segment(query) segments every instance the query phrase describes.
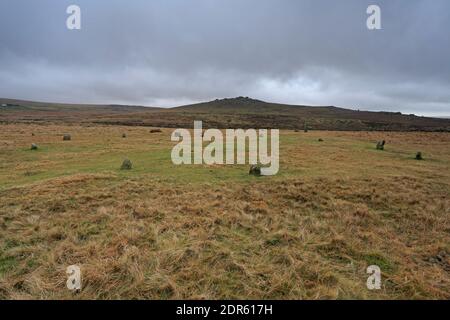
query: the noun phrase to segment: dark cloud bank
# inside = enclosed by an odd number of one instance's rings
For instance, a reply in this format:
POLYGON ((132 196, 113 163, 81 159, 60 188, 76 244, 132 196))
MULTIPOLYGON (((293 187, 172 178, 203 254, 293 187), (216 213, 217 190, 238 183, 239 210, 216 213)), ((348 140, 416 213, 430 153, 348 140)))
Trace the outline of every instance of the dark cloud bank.
POLYGON ((336 105, 358 109, 399 111, 425 115, 450 116, 450 2, 446 0, 335 1, 307 0, 171 0, 147 1, 91 0, 51 1, 2 0, 0 4, 0 97, 63 102, 120 103, 165 106, 243 95, 265 100, 293 104, 336 105), (382 9, 382 30, 370 31, 366 28, 366 6, 376 3, 382 9), (82 29, 78 31, 66 30, 66 7, 71 4, 80 5, 82 12, 82 29))

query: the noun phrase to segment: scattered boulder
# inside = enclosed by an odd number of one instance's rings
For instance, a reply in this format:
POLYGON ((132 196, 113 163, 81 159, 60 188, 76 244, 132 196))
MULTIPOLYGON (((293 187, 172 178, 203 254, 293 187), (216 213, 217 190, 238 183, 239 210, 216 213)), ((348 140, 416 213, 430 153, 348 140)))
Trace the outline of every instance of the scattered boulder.
POLYGON ((260 176, 261 174, 261 167, 256 165, 251 165, 249 172, 249 176, 250 175, 260 176))
POLYGON ((38 146, 37 145, 33 143, 32 145, 31 143, 31 150, 37 150, 38 148, 38 146))
POLYGON ((418 160, 423 160, 423 157, 421 152, 417 152, 415 159, 418 160))
POLYGON ((384 150, 385 142, 385 140, 381 141, 379 141, 376 146, 376 149, 379 150, 384 150))
POLYGON ((64 134, 63 137, 63 141, 70 141, 71 139, 71 135, 69 134, 64 134))
POLYGON ((158 133, 163 132, 159 129, 154 129, 150 130, 150 133, 158 133))
POLYGON ((131 170, 132 168, 132 163, 129 159, 125 159, 122 164, 121 166, 121 170, 131 170))

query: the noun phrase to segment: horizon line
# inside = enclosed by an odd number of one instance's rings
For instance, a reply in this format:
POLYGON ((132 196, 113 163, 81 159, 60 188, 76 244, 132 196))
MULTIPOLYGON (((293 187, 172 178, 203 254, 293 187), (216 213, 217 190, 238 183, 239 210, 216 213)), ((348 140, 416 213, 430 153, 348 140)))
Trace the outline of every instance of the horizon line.
POLYGON ((424 117, 429 118, 446 119, 450 119, 450 113, 446 114, 436 113, 430 113, 429 115, 403 112, 399 111, 389 111, 380 109, 378 110, 370 110, 357 108, 337 106, 332 104, 327 105, 301 104, 296 104, 275 102, 244 96, 235 96, 237 97, 214 98, 211 100, 205 101, 201 100, 193 101, 190 103, 171 106, 155 106, 143 104, 131 104, 124 102, 99 103, 81 102, 64 102, 58 101, 34 100, 30 100, 27 98, 23 99, 19 98, 10 98, 0 97, 0 101, 5 100, 20 101, 33 103, 71 105, 86 106, 86 107, 93 106, 109 106, 132 107, 150 108, 159 109, 172 109, 187 106, 224 100, 231 100, 240 98, 244 98, 270 104, 276 104, 294 107, 306 107, 321 108, 330 107, 359 112, 384 113, 400 114, 406 116, 424 117))

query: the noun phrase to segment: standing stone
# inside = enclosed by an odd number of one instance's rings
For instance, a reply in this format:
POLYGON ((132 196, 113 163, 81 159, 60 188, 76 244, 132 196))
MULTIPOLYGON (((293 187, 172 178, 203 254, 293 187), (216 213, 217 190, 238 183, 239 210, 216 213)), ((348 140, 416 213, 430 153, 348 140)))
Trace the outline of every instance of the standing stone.
POLYGON ((385 142, 385 140, 381 141, 379 141, 376 146, 376 149, 379 150, 384 150, 385 142))
POLYGON ((121 166, 121 170, 131 170, 132 168, 132 163, 129 159, 125 159, 122 164, 121 166))
POLYGON ((259 166, 255 165, 251 165, 249 172, 249 176, 250 175, 260 176, 261 174, 261 168, 259 166))

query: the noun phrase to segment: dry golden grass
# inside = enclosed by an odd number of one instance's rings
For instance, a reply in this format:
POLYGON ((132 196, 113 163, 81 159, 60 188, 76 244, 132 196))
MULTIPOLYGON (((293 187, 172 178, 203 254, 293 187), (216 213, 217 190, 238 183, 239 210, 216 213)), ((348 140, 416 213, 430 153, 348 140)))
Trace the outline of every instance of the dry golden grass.
POLYGON ((281 132, 281 168, 279 176, 258 178, 247 175, 248 166, 172 166, 170 159, 170 129, 150 135, 149 128, 10 125, 2 125, 0 141, 0 299, 176 299, 231 298, 280 299, 450 299, 450 133, 281 132), (83 288, 78 294, 66 289, 66 267, 75 264, 81 267, 83 288), (376 263, 382 270, 382 290, 370 291, 366 288, 366 266, 376 263), (124 156, 133 161, 133 170, 125 172, 119 170, 124 156), (375 140, 387 140, 386 151, 374 151, 375 140), (414 161, 416 151, 423 151, 425 161, 414 161), (72 141, 62 142, 64 132, 72 133, 72 141), (29 151, 31 143, 39 144, 39 151, 29 151))

